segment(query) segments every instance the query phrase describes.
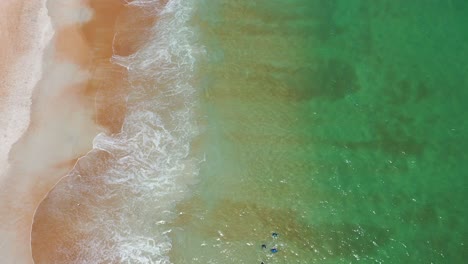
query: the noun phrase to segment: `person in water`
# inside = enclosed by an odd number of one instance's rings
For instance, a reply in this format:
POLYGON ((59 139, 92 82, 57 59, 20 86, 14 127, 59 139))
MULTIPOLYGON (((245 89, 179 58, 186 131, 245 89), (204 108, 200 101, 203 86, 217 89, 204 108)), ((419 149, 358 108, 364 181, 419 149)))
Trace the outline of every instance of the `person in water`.
POLYGON ((266 249, 266 245, 264 244, 261 245, 262 249, 266 249))
POLYGON ((278 233, 274 232, 273 231, 272 236, 273 238, 277 238, 278 237, 278 233))

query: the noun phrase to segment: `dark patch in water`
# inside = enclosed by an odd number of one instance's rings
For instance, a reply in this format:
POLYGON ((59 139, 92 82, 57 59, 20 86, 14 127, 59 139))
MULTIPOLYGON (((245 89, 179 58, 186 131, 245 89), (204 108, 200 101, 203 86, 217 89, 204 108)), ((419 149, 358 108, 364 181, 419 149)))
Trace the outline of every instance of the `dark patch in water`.
MULTIPOLYGON (((386 86, 384 90, 384 97, 386 102, 393 105, 399 106, 404 105, 408 105, 412 103, 418 103, 423 100, 424 100, 433 95, 431 88, 426 81, 422 80, 404 78, 397 81, 393 81, 389 80, 390 85, 386 86)), ((389 76, 392 74, 388 74, 385 76, 389 76)))
POLYGON ((379 148, 383 151, 390 154, 398 154, 404 152, 413 155, 417 156, 421 156, 425 149, 426 145, 415 138, 407 135, 403 130, 398 131, 390 130, 389 126, 377 124, 375 127, 375 129, 378 138, 379 148))
POLYGON ((434 206, 430 204, 424 204, 426 205, 422 205, 415 207, 409 208, 402 212, 402 219, 409 224, 427 225, 432 224, 436 224, 438 220, 438 215, 435 206, 434 206))
POLYGON ((322 140, 315 140, 316 143, 320 143, 330 145, 334 147, 346 148, 352 151, 364 150, 369 151, 381 151, 392 156, 393 157, 397 157, 404 153, 411 155, 418 156, 422 155, 426 146, 424 142, 421 142, 414 138, 406 136, 399 137, 395 135, 390 134, 385 128, 377 128, 377 135, 378 139, 365 141, 344 141, 322 140))
POLYGON ((339 26, 334 19, 336 11, 338 5, 336 0, 321 0, 319 1, 309 1, 310 16, 315 22, 314 28, 311 33, 313 37, 316 37, 318 41, 322 42, 326 42, 333 38, 346 32, 346 28, 339 26))
POLYGON ((360 89, 360 87, 355 70, 350 64, 343 60, 334 58, 326 60, 319 60, 319 61, 315 68, 302 69, 299 71, 294 73, 290 78, 289 86, 293 89, 297 100, 310 100, 318 97, 333 100, 341 99, 347 95, 354 93, 360 89))

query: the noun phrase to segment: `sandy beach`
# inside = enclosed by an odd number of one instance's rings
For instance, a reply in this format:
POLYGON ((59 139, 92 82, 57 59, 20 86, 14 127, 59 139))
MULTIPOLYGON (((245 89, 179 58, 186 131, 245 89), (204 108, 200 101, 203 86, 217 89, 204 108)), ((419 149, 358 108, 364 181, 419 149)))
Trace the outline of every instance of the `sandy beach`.
POLYGON ((29 123, 30 107, 33 89, 41 77, 42 73, 42 58, 45 47, 52 37, 53 33, 45 5, 45 1, 38 1, 34 4, 24 1, 7 0, 0 2, 0 8, 2 12, 0 19, 0 132, 1 139, 0 150, 0 175, 3 175, 7 168, 8 153, 11 147, 25 131, 29 123))
POLYGON ((26 179, 20 180, 22 186, 14 186, 19 179, 7 171, 12 168, 8 162, 8 155, 13 145, 27 129, 30 122, 30 109, 33 90, 42 76, 42 61, 45 47, 52 37, 53 33, 45 6, 45 1, 19 1, 9 0, 0 2, 0 9, 2 13, 0 17, 0 132, 1 139, 0 150, 0 253, 5 263, 27 263, 31 262, 28 241, 31 210, 33 210, 30 205, 26 205, 28 199, 24 192, 33 183, 26 179), (30 212, 25 213, 23 209, 30 212))
MULTIPOLYGON (((84 164, 90 168, 87 176, 94 176, 96 171, 104 168, 105 155, 89 154, 93 147, 93 140, 100 132, 110 135, 120 132, 126 112, 127 97, 130 86, 127 82, 127 67, 118 64, 119 56, 127 56, 136 52, 143 43, 144 36, 157 19, 138 5, 126 5, 126 1, 104 0, 75 0, 71 1, 45 0, 36 3, 26 0, 10 0, 0 2, 0 34, 1 40, 0 59, 0 135, 2 139, 0 151, 0 253, 3 263, 69 263, 71 258, 81 253, 78 245, 86 243, 86 237, 70 236, 78 228, 73 221, 64 221, 50 215, 50 211, 69 208, 70 199, 53 198, 44 203, 52 189, 61 191, 72 177, 65 177, 84 164)), ((82 211, 76 217, 88 217, 82 211)), ((74 193, 65 193, 68 197, 73 197, 74 193)))
MULTIPOLYGON (((118 130, 125 110, 116 98, 119 94, 115 88, 124 75, 123 68, 111 64, 114 25, 123 5, 114 1, 70 1, 66 3, 57 0, 41 1, 17 1, 1 1, 0 7, 4 14, 0 15, 1 49, 1 79, 0 122, 2 141, 0 152, 0 253, 3 263, 32 263, 31 244, 30 240, 33 217, 36 209, 47 194, 72 168, 78 159, 92 149, 92 140, 100 132, 114 132, 118 130), (111 95, 112 101, 103 99, 111 95), (101 16, 103 9, 108 12, 101 16)), ((51 263, 46 260, 35 263, 51 263)))

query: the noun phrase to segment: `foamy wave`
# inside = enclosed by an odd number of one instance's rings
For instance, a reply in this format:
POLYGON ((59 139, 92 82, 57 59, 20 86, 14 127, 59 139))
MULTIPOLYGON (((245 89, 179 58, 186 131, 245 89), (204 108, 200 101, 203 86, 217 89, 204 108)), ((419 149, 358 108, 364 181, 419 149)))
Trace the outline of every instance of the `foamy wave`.
POLYGON ((136 53, 125 58, 119 57, 114 58, 122 64, 127 65, 132 91, 128 98, 128 113, 120 134, 113 136, 99 135, 93 143, 96 147, 114 155, 115 163, 104 175, 104 182, 112 190, 119 190, 118 195, 127 196, 126 208, 105 219, 120 219, 117 223, 112 221, 102 224, 108 231, 109 237, 97 237, 97 239, 110 239, 115 246, 110 255, 101 255, 101 260, 115 260, 126 263, 170 263, 167 253, 171 247, 167 227, 163 223, 173 217, 175 203, 183 198, 187 185, 198 172, 195 158, 189 158, 190 143, 197 131, 193 121, 194 109, 194 89, 191 85, 194 68, 199 51, 194 44, 196 40, 192 30, 187 24, 192 12, 190 1, 171 0, 161 10, 157 10, 158 1, 133 1, 129 4, 154 9, 159 12, 160 19, 153 29, 151 39, 136 53), (144 84, 141 80, 155 80, 144 84))
MULTIPOLYGON (((89 211, 92 217, 73 219, 77 223, 76 228, 88 238, 80 242, 80 253, 69 263, 170 263, 168 255, 171 245, 168 235, 169 229, 166 223, 174 217, 176 203, 186 196, 188 184, 192 183, 198 173, 197 158, 190 155, 190 144, 197 132, 194 116, 196 96, 195 89, 192 85, 197 58, 203 50, 196 46, 196 36, 188 25, 192 12, 191 0, 171 0, 162 7, 158 1, 133 1, 128 4, 155 10, 160 18, 153 28, 149 41, 137 52, 127 57, 115 56, 113 61, 128 68, 131 91, 127 99, 128 110, 121 132, 115 135, 99 134, 93 141, 93 151, 81 159, 64 183, 65 187, 56 189, 49 194, 49 200, 58 202, 71 194, 76 198, 68 198, 73 201, 79 200, 79 205, 89 211), (99 170, 99 153, 108 152, 105 169, 99 170)), ((63 219, 70 219, 77 216, 63 215, 63 219)), ((57 211, 52 214, 64 214, 57 211)))

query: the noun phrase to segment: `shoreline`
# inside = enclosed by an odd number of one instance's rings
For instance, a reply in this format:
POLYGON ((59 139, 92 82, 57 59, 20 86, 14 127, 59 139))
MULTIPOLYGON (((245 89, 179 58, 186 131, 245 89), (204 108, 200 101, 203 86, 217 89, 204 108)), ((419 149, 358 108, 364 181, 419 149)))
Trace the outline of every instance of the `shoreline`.
MULTIPOLYGON (((96 32, 95 26, 96 17, 92 18, 93 12, 93 1, 83 1, 79 0, 65 4, 49 0, 42 5, 53 26, 55 33, 41 55, 40 64, 42 68, 42 73, 31 90, 31 104, 27 112, 28 121, 25 125, 23 133, 16 135, 18 138, 9 150, 9 166, 7 171, 2 173, 0 184, 1 199, 0 204, 0 212, 2 219, 0 226, 2 237, 0 252, 6 263, 33 263, 31 235, 34 214, 45 197, 76 164, 78 159, 82 157, 92 149, 92 141, 99 132, 119 130, 119 117, 112 112, 113 120, 109 121, 101 115, 108 110, 111 102, 103 99, 107 94, 98 94, 107 79, 117 82, 124 71, 109 66, 112 55, 112 38, 99 41, 99 36, 93 41, 91 34, 96 32), (107 45, 111 55, 98 51, 97 43, 107 45), (111 71, 114 76, 106 76, 111 71)), ((99 23, 112 29, 108 24, 115 23, 115 19, 107 22, 105 16, 99 23)), ((25 16, 24 8, 11 16, 25 16)), ((28 39, 31 34, 24 34, 23 38, 28 39)), ((30 8, 29 12, 40 12, 30 8)), ((30 46, 35 45, 33 38, 30 46)), ((38 23, 37 27, 44 26, 38 23)))
POLYGON ((32 104, 32 98, 37 86, 43 75, 43 67, 44 53, 53 36, 52 29, 45 5, 45 0, 40 2, 32 3, 32 1, 7 1, 0 2, 0 8, 6 15, 0 17, 0 36, 2 40, 0 52, 0 123, 2 142, 0 146, 0 212, 2 216, 0 220, 0 253, 5 263, 17 263, 20 259, 24 263, 32 262, 28 251, 29 245, 24 243, 25 233, 17 229, 18 225, 23 226, 24 220, 21 216, 22 212, 16 212, 16 207, 11 201, 16 199, 16 193, 10 193, 10 178, 8 172, 11 168, 9 160, 11 156, 11 151, 27 131, 31 121, 30 115, 32 104), (21 236, 23 240, 17 238, 21 236))
POLYGON ((53 31, 45 7, 45 0, 34 4, 9 0, 5 0, 0 3, 0 7, 7 16, 0 17, 0 37, 2 40, 0 52, 0 133, 3 142, 0 146, 0 183, 9 166, 8 157, 10 151, 16 141, 24 134, 28 127, 30 120, 31 101, 35 87, 42 77, 43 65, 43 56, 46 47, 53 37, 53 31), (24 71, 27 71, 29 76, 25 76, 24 71))
MULTIPOLYGON (((127 4, 123 1, 105 0, 75 0, 66 4, 57 0, 45 0, 48 14, 55 32, 49 44, 45 47, 41 62, 42 74, 32 91, 32 103, 28 111, 29 123, 9 152, 11 165, 0 182, 0 214, 5 217, 0 220, 0 252, 6 263, 40 263, 63 262, 78 254, 84 254, 79 244, 87 241, 88 237, 83 236, 73 220, 64 222, 60 218, 63 212, 80 205, 83 199, 90 198, 77 196, 70 200, 75 193, 64 192, 67 197, 53 195, 65 191, 69 178, 77 173, 89 180, 106 167, 109 156, 106 152, 96 151, 100 146, 94 146, 96 137, 101 133, 112 136, 121 131, 127 110, 127 98, 131 88, 128 82, 127 69, 120 60, 137 52, 141 46, 146 45, 146 34, 152 33, 154 23, 159 19, 140 6, 127 4)), ((71 216, 78 221, 80 217, 87 219, 90 215, 82 205, 71 216)), ((111 203, 124 202, 119 199, 111 203)), ((166 1, 158 4, 164 6, 166 1)))
MULTIPOLYGON (((70 45, 74 45, 77 41, 73 41, 69 35, 83 40, 82 46, 86 46, 88 55, 85 59, 73 53, 71 59, 78 63, 82 63, 87 66, 89 73, 86 85, 74 89, 65 95, 73 94, 86 108, 93 110, 91 118, 96 126, 102 128, 90 137, 88 143, 94 143, 95 136, 103 132, 107 134, 114 134, 120 132, 126 112, 126 98, 129 88, 126 82, 127 69, 113 62, 114 54, 125 55, 132 52, 132 43, 128 43, 136 36, 135 29, 131 28, 122 20, 131 19, 131 9, 122 2, 116 2, 112 0, 91 0, 86 3, 93 12, 93 17, 89 22, 76 26, 58 38, 62 42, 57 46, 66 48, 70 45), (128 31, 127 39, 116 35, 121 31, 128 31), (120 39, 119 48, 114 47, 120 39)), ((43 197, 34 212, 31 236, 31 245, 33 258, 36 263, 49 263, 53 261, 66 261, 69 257, 80 254, 79 241, 69 241, 65 238, 72 236, 77 230, 73 224, 73 220, 63 222, 54 222, 58 219, 49 213, 62 207, 76 206, 75 202, 70 205, 66 198, 62 200, 49 197, 54 190, 61 191, 72 175, 91 160, 103 158, 99 153, 96 157, 95 146, 90 146, 85 153, 73 160, 72 167, 68 167, 67 171, 59 178, 43 197), (47 201, 54 200, 54 207, 50 208, 47 201), (62 248, 63 254, 57 254, 57 248, 62 248), (52 226, 55 232, 49 232, 52 226)), ((95 170, 99 170, 106 166, 104 162, 90 167, 90 171, 81 172, 81 177, 94 176, 95 170)), ((78 218, 85 216, 78 213, 74 216, 78 218)), ((64 51, 62 58, 70 54, 64 51)), ((80 241, 87 239, 82 236, 80 241)), ((73 196, 72 192, 67 195, 73 196)))
MULTIPOLYGON (((108 133, 99 134, 93 141, 94 149, 78 162, 75 168, 54 187, 36 210, 31 237, 33 256, 36 263, 66 262, 89 263, 146 260, 167 260, 170 243, 164 224, 171 217, 170 212, 174 203, 183 197, 183 191, 197 173, 195 158, 188 158, 188 148, 193 135, 190 104, 193 92, 189 82, 192 75, 191 53, 178 57, 179 48, 192 43, 183 35, 176 35, 182 46, 170 46, 174 42, 173 33, 180 29, 173 24, 185 26, 181 30, 186 30, 185 18, 190 9, 177 1, 177 5, 161 6, 161 11, 165 16, 155 25, 159 13, 148 12, 147 7, 157 9, 154 5, 140 6, 129 6, 117 20, 117 35, 111 38, 114 50, 108 53, 122 67, 129 66, 128 80, 117 80, 131 92, 124 99, 128 100, 129 111, 123 127, 113 119, 116 115, 108 111, 96 116, 98 121, 111 122, 108 133), (181 65, 169 60, 160 54, 170 54, 186 63, 181 65), (184 85, 179 86, 177 75, 181 71, 188 74, 183 79, 184 85), (154 74, 169 74, 167 80, 157 80, 154 74), (147 230, 156 221, 161 223, 147 230), (148 206, 155 209, 150 211, 144 210, 148 206), (158 38, 162 35, 172 38, 158 38)), ((99 90, 99 95, 110 95, 109 102, 119 102, 121 90, 111 89, 99 90)), ((125 110, 111 105, 110 110, 125 110)), ((106 81, 111 85, 115 79, 106 81)))

